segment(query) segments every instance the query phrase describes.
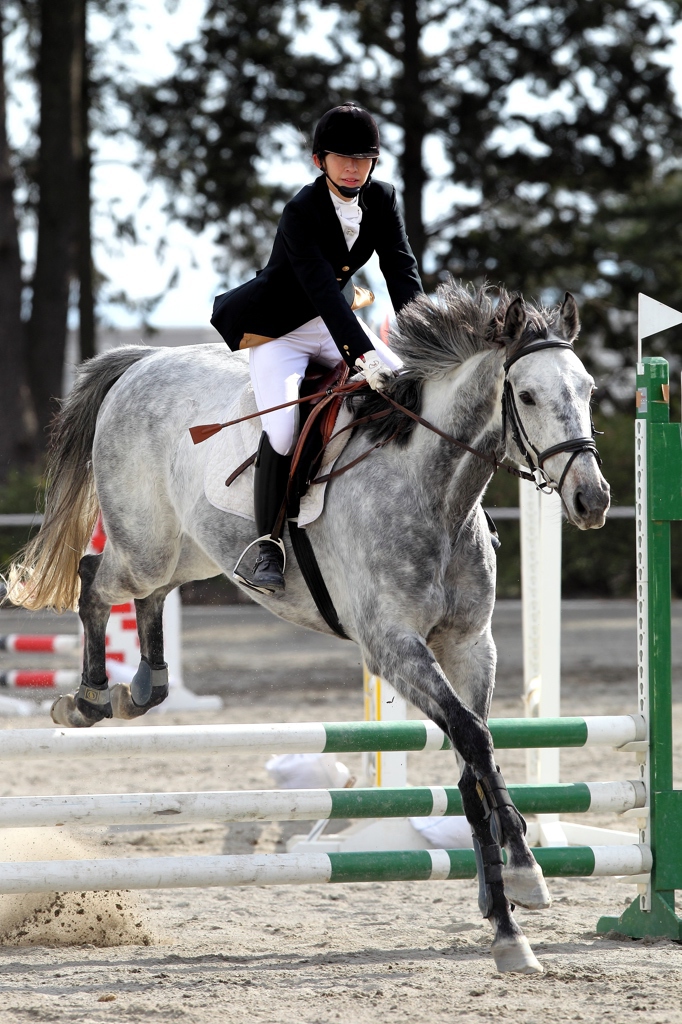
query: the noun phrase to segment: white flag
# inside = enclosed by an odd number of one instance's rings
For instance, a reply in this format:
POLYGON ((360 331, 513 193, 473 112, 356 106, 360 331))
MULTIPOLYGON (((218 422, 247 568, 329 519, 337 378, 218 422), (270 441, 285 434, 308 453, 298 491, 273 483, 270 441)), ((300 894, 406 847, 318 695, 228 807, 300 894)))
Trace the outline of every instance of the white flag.
POLYGON ((665 330, 682 323, 682 313, 640 292, 638 298, 638 337, 640 341, 644 338, 665 330))

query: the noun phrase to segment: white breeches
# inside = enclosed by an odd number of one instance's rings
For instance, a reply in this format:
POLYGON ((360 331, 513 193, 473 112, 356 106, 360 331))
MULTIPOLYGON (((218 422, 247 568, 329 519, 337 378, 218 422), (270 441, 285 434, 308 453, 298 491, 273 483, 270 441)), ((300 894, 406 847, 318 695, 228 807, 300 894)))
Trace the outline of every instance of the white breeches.
MULTIPOLYGON (((340 361, 341 355, 322 318, 318 316, 287 335, 249 349, 249 366, 257 408, 264 409, 297 399, 299 395, 299 386, 309 362, 313 361, 331 368, 340 361)), ((280 454, 285 455, 292 451, 298 434, 298 406, 291 406, 261 417, 263 429, 267 432, 271 446, 280 454)), ((358 321, 368 337, 368 349, 375 349, 385 363, 393 369, 399 369, 403 362, 357 317, 358 321)))

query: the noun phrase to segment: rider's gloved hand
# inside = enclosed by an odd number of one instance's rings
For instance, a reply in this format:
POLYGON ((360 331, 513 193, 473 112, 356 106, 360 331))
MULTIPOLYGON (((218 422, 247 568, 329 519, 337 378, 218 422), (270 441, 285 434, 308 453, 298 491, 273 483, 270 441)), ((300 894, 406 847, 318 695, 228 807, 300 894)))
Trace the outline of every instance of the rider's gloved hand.
POLYGON ((394 371, 387 364, 383 362, 376 350, 370 349, 361 356, 356 359, 355 366, 358 367, 360 374, 367 382, 373 390, 381 391, 385 388, 387 384, 395 375, 394 371))

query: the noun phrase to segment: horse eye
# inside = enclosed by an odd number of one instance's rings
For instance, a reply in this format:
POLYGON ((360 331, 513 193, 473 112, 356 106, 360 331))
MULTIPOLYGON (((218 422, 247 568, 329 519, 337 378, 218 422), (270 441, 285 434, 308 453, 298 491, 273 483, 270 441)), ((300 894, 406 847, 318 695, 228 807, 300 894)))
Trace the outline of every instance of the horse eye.
POLYGON ((535 402, 533 398, 529 393, 524 391, 524 392, 519 393, 519 397, 523 404, 530 406, 535 405, 535 402))

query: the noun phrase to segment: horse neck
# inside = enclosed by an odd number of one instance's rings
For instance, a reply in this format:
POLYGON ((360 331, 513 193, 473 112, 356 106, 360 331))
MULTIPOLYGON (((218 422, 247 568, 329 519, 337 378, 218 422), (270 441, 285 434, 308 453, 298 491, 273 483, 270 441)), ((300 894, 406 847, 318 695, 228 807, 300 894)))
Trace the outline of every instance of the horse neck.
MULTIPOLYGON (((440 380, 424 382, 422 416, 436 426, 484 454, 501 457, 503 453, 501 397, 504 373, 501 354, 495 350, 474 355, 464 364, 440 380)), ((448 520, 453 523, 467 514, 480 498, 492 474, 492 466, 487 462, 467 453, 427 430, 418 430, 416 442, 420 450, 416 461, 434 498, 445 512, 448 520)))

